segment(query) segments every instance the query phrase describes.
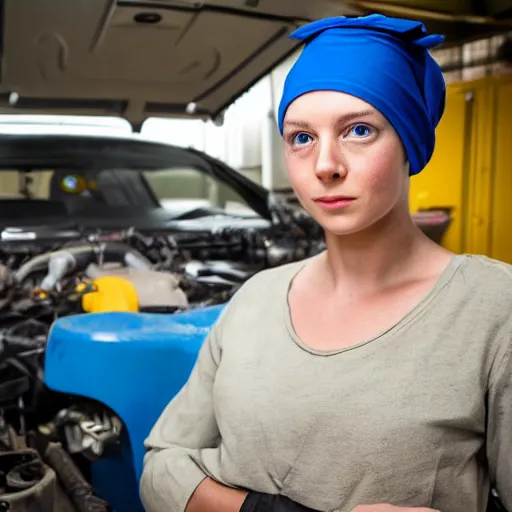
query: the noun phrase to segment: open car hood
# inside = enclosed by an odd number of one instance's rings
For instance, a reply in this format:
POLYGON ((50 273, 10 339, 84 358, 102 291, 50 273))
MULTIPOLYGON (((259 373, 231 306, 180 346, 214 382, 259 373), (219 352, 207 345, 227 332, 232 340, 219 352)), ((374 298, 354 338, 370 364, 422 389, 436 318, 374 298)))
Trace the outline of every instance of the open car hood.
POLYGON ((4 0, 2 73, 0 87, 0 113, 65 114, 122 116, 136 126, 152 116, 192 117, 214 119, 239 96, 297 48, 297 42, 290 39, 289 34, 302 23, 318 15, 355 13, 353 9, 336 0, 208 0, 154 0, 145 2, 130 0, 22 0, 4 0))
POLYGON ((0 52, 1 63, 0 90, 0 113, 97 115, 124 117, 137 130, 147 118, 156 116, 216 119, 238 97, 299 47, 299 42, 289 39, 289 33, 302 24, 325 16, 358 15, 379 12, 394 16, 408 16, 423 20, 430 29, 447 34, 447 45, 487 34, 510 30, 511 23, 497 24, 500 16, 506 16, 506 7, 512 8, 512 0, 494 0, 487 3, 468 0, 158 0, 0 0, 2 6, 0 52), (497 10, 499 3, 505 10, 497 10))

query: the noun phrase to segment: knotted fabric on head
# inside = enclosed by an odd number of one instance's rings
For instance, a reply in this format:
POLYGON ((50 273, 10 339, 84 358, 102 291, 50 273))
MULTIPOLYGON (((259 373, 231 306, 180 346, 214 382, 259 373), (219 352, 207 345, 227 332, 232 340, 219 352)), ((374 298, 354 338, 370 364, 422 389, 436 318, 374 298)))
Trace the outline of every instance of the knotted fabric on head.
POLYGON ((398 134, 404 146, 410 165, 410 175, 418 174, 427 164, 433 154, 435 143, 435 130, 444 112, 446 92, 445 82, 440 68, 427 50, 445 41, 442 35, 428 35, 424 23, 375 14, 357 18, 335 17, 312 22, 294 31, 290 37, 306 42, 301 54, 286 78, 278 113, 279 130, 283 135, 283 122, 288 106, 298 97, 309 92, 321 90, 333 90, 353 95, 370 104, 386 117, 398 134))

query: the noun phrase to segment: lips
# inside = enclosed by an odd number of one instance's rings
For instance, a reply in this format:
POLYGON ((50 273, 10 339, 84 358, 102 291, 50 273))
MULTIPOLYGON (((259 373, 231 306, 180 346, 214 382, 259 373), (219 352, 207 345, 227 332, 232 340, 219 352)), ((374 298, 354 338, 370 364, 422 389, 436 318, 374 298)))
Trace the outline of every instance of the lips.
POLYGON ((348 196, 335 195, 331 196, 325 196, 314 198, 314 201, 325 208, 332 209, 340 208, 345 207, 349 205, 354 202, 356 198, 348 196))
POLYGON ((356 198, 348 196, 335 195, 333 196, 324 196, 316 198, 315 199, 316 202, 324 202, 329 203, 333 202, 346 201, 354 200, 356 198))

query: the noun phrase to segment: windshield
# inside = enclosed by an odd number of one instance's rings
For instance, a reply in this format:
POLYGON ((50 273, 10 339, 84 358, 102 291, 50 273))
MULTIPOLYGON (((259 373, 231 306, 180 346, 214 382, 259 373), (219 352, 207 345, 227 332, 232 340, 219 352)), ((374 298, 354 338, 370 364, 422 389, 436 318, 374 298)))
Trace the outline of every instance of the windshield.
POLYGON ((156 170, 138 170, 116 169, 86 171, 73 169, 57 170, 48 169, 30 170, 0 170, 0 216, 15 215, 22 215, 21 208, 30 201, 31 215, 66 215, 79 212, 93 214, 99 210, 115 210, 131 208, 146 210, 162 207, 176 215, 197 208, 215 209, 227 213, 254 213, 243 199, 231 188, 197 168, 176 167, 156 170))
POLYGON ((145 171, 143 175, 152 192, 163 207, 169 210, 177 211, 203 207, 219 209, 229 213, 254 213, 236 191, 206 174, 194 168, 185 168, 164 169, 153 171, 145 171))

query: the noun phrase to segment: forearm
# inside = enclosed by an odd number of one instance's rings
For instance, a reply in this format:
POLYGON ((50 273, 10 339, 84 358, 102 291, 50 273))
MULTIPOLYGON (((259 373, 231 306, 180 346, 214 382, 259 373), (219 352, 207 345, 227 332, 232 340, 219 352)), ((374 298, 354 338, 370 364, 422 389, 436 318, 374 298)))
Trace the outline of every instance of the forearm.
POLYGON ((201 482, 192 495, 186 508, 186 512, 239 512, 247 495, 247 492, 227 487, 220 484, 209 478, 207 478, 201 482))

